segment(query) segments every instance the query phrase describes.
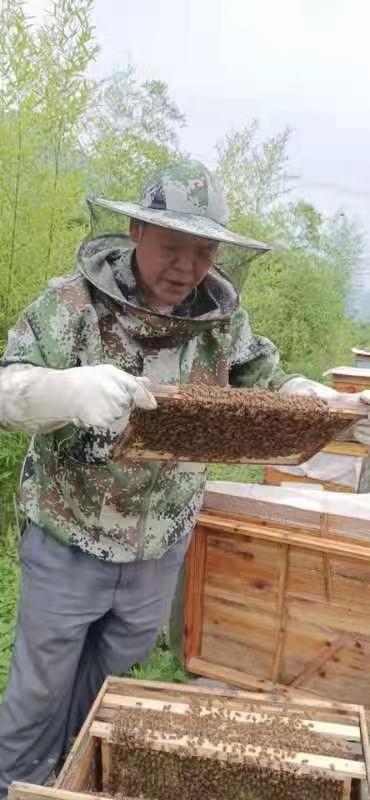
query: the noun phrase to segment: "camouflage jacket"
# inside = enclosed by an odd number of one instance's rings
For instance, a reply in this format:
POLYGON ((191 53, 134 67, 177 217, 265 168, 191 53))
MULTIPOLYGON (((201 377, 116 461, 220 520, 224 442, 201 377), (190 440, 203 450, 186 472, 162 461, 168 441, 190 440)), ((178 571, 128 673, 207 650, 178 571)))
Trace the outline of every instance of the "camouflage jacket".
MULTIPOLYGON (((215 267, 190 298, 169 317, 146 309, 135 280, 134 253, 123 246, 119 236, 104 236, 86 241, 80 246, 77 272, 51 281, 42 295, 25 310, 10 333, 3 364, 25 363, 57 369, 110 363, 135 375, 144 375, 163 383, 230 383, 235 386, 254 387, 278 386, 288 378, 278 371, 279 354, 270 340, 252 335, 246 312, 240 308, 237 293, 227 278, 215 267)), ((27 517, 66 544, 72 544, 100 558, 118 562, 159 557, 193 528, 202 500, 206 474, 204 465, 189 463, 131 462, 121 466, 109 460, 108 454, 115 437, 114 433, 97 429, 83 430, 70 425, 52 433, 34 436, 28 452, 21 476, 21 506, 27 517)))

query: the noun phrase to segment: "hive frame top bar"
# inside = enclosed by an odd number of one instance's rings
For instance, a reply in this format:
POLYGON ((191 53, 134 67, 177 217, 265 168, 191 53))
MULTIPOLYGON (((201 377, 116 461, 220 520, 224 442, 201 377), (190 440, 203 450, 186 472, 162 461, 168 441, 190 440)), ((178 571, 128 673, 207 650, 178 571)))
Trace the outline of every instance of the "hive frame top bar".
MULTIPOLYGON (((369 406, 364 403, 358 403, 357 407, 351 403, 350 398, 346 399, 340 398, 338 399, 330 399, 327 403, 329 409, 332 413, 344 418, 347 417, 354 420, 368 416, 370 412, 369 406)), ((186 384, 180 386, 176 385, 157 384, 153 384, 152 392, 157 401, 160 402, 163 400, 181 400, 182 396, 179 390, 186 388, 186 384)), ((246 389, 235 389, 230 386, 230 391, 244 392, 249 391, 246 389)), ((369 370, 361 370, 365 373, 369 376, 369 370)), ((266 390, 260 390, 263 395, 266 390)), ((345 368, 337 368, 340 369, 347 369, 345 368)))

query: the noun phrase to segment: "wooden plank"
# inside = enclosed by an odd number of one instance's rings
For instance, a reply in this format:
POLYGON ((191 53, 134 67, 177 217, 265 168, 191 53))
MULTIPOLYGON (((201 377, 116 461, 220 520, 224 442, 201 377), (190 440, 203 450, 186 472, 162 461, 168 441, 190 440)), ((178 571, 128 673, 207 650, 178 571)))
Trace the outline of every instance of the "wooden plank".
POLYGON ((350 778, 349 778, 344 781, 343 786, 343 793, 342 800, 351 800, 352 779, 350 778))
POLYGON ((332 482, 320 480, 301 475, 294 475, 288 472, 278 470, 271 466, 269 466, 264 468, 264 473, 263 484, 274 486, 279 486, 283 483, 288 482, 303 484, 320 486, 327 491, 342 492, 352 493, 352 487, 342 484, 337 484, 332 482))
POLYGON ((8 794, 9 800, 110 800, 110 798, 90 793, 76 792, 54 787, 49 787, 36 785, 19 782, 15 782, 9 787, 8 794))
MULTIPOLYGON (((225 516, 230 520, 234 519, 238 522, 247 520, 252 524, 268 526, 272 529, 293 529, 295 533, 301 533, 315 538, 320 536, 319 514, 327 510, 323 507, 324 493, 316 491, 307 496, 307 503, 302 502, 302 507, 292 507, 292 499, 287 498, 281 502, 272 502, 267 498, 262 496, 266 488, 262 489, 262 495, 258 498, 243 496, 243 490, 230 494, 223 490, 223 485, 227 491, 230 484, 219 481, 220 491, 210 487, 206 490, 204 506, 202 512, 211 517, 225 516), (308 504, 313 507, 307 508, 308 504)), ((337 541, 348 543, 348 531, 352 532, 349 540, 369 546, 369 520, 356 516, 344 516, 338 508, 338 513, 329 515, 329 526, 330 535, 337 541)), ((340 497, 339 504, 343 509, 346 505, 346 500, 342 495, 342 491, 334 493, 340 497)), ((215 530, 212 534, 215 540, 219 534, 215 530)))
MULTIPOLYGON (((245 547, 240 547, 226 534, 220 541, 219 549, 210 540, 207 556, 207 573, 204 591, 204 614, 208 602, 213 599, 228 607, 238 608, 247 612, 252 610, 271 614, 271 621, 275 641, 277 632, 279 574, 279 546, 273 544, 270 549, 268 544, 255 538, 245 542, 245 547)), ((370 615, 366 610, 366 598, 370 589, 370 571, 367 566, 368 574, 363 574, 365 562, 331 557, 332 570, 335 576, 332 602, 328 603, 325 598, 325 585, 322 564, 322 553, 291 547, 286 603, 289 608, 293 602, 304 604, 309 603, 309 610, 317 603, 319 612, 323 611, 328 622, 330 618, 338 618, 339 629, 343 630, 344 620, 349 621, 349 616, 352 615, 351 627, 353 635, 363 629, 363 636, 370 635, 370 615)), ((269 649, 274 650, 274 641, 269 649)))
POLYGON ((91 739, 89 732, 91 724, 94 719, 108 687, 107 679, 103 684, 93 704, 82 728, 72 747, 64 765, 55 783, 55 788, 59 788, 74 791, 80 791, 88 788, 87 784, 91 768, 92 761, 94 757, 94 743, 91 739))
POLYGON ((253 692, 269 692, 287 700, 295 700, 298 702, 309 697, 308 693, 290 688, 281 684, 275 684, 270 680, 246 673, 244 670, 238 670, 197 657, 192 657, 186 664, 187 669, 192 673, 202 675, 209 678, 227 683, 236 686, 240 686, 253 692))
MULTIPOLYGON (((188 714, 191 706, 187 703, 168 703, 163 700, 145 699, 141 697, 116 695, 108 693, 104 699, 104 706, 116 709, 123 708, 138 709, 153 711, 162 711, 182 715, 188 714)), ((338 723, 326 722, 308 718, 300 720, 301 725, 319 734, 336 738, 349 739, 353 741, 361 741, 361 734, 359 725, 352 725, 339 722, 338 723)), ((245 711, 230 710, 226 704, 225 711, 227 719, 234 720, 240 723, 254 724, 264 720, 266 716, 266 712, 259 712, 254 709, 245 711)), ((201 706, 199 710, 200 717, 212 715, 214 709, 220 714, 220 705, 214 705, 213 709, 208 706, 201 706)), ((290 717, 285 714, 278 712, 282 722, 288 722, 290 717)))
POLYGON ((333 643, 329 642, 329 646, 325 645, 315 659, 305 666, 303 670, 288 684, 294 688, 299 686, 315 673, 321 669, 327 661, 331 660, 348 642, 348 635, 344 635, 339 637, 337 641, 333 643))
POLYGON ((202 613, 206 556, 207 532, 198 524, 193 534, 186 561, 185 616, 184 624, 185 628, 184 654, 185 660, 190 658, 199 654, 202 631, 202 613))
MULTIPOLYGON (((123 450, 118 442, 115 449, 111 450, 110 456, 113 460, 125 463, 126 461, 137 460, 141 461, 184 462, 193 461, 194 457, 190 447, 186 454, 179 455, 172 452, 144 449, 139 446, 128 446, 123 450)), ((223 465, 226 463, 238 466, 243 465, 267 465, 271 464, 278 465, 296 466, 308 460, 317 453, 317 446, 307 451, 297 451, 287 456, 261 457, 257 458, 247 457, 236 458, 221 456, 217 460, 213 458, 211 463, 223 465)), ((197 455, 197 463, 210 463, 209 455, 201 456, 197 455)), ((340 415, 344 420, 347 416, 350 422, 353 418, 353 414, 344 413, 340 415)))
POLYGON ((333 440, 327 445, 323 448, 322 453, 328 453, 338 455, 350 456, 359 457, 368 457, 368 451, 365 445, 362 445, 361 443, 350 441, 343 441, 333 440))
MULTIPOLYGON (((290 703, 271 700, 269 703, 268 695, 259 695, 259 702, 254 700, 252 704, 257 709, 256 714, 268 715, 278 712, 284 714, 288 714, 290 718, 294 720, 298 717, 301 719, 305 716, 314 716, 315 721, 329 722, 342 726, 348 726, 348 731, 352 731, 355 737, 358 735, 359 725, 359 721, 357 716, 352 714, 346 714, 329 710, 306 708, 304 706, 289 702, 290 703)), ((245 711, 246 704, 239 701, 232 700, 220 701, 220 699, 215 698, 211 700, 215 708, 219 710, 224 702, 226 708, 230 711, 245 711)), ((117 713, 117 706, 100 708, 95 720, 97 721, 114 723, 117 713)), ((207 697, 202 697, 203 702, 208 704, 211 699, 207 697)), ((356 738, 350 741, 356 746, 356 738)))
POLYGON ((109 787, 111 771, 111 748, 110 744, 106 741, 102 739, 101 744, 102 773, 102 788, 103 792, 109 791, 109 787))
MULTIPOLYGON (((350 400, 343 397, 335 397, 328 400, 327 403, 332 414, 343 419, 352 419, 354 420, 368 417, 368 408, 366 403, 359 401, 355 406, 350 400)), ((370 372, 367 381, 368 386, 370 387, 370 372)))
POLYGON ((370 376, 368 379, 364 376, 359 377, 351 376, 349 377, 345 375, 342 376, 334 375, 333 374, 331 382, 333 388, 342 393, 355 394, 364 390, 368 390, 370 387, 370 376))
POLYGON ((318 538, 277 526, 271 528, 266 525, 254 524, 242 519, 239 520, 230 515, 219 516, 209 512, 199 514, 199 524, 206 528, 246 536, 250 536, 274 542, 297 546, 305 549, 331 553, 335 555, 346 556, 365 561, 370 561, 370 546, 359 545, 349 542, 325 538, 318 538))
POLYGON ((289 562, 289 545, 283 545, 281 557, 282 561, 279 582, 277 606, 278 625, 278 629, 276 647, 272 671, 272 678, 273 684, 277 682, 279 675, 282 656, 283 654, 287 620, 286 592, 288 576, 289 562))
POLYGON ((320 695, 295 689, 282 684, 273 684, 271 680, 260 679, 241 670, 232 669, 207 661, 202 658, 192 658, 186 666, 192 673, 197 674, 247 689, 260 693, 255 697, 262 699, 265 693, 280 702, 288 702, 298 706, 305 706, 320 709, 329 709, 346 714, 357 714, 360 706, 356 704, 345 704, 331 700, 324 700, 320 695))
MULTIPOLYGON (((332 598, 333 590, 331 569, 330 562, 330 558, 328 553, 324 551, 323 556, 324 577, 325 585, 325 590, 326 600, 330 602, 332 598)), ((329 521, 328 514, 320 514, 320 533, 323 538, 329 538, 329 521)))
MULTIPOLYGON (((185 736, 174 739, 168 738, 157 732, 153 737, 148 734, 145 738, 145 746, 152 750, 168 752, 175 752, 188 746, 191 752, 201 758, 211 758, 216 756, 220 761, 231 760, 238 762, 247 760, 262 762, 264 757, 268 756, 274 758, 275 748, 248 747, 229 745, 222 743, 216 744, 206 739, 200 744, 195 744, 191 737, 185 736)), ((276 763, 280 768, 298 766, 298 773, 305 774, 318 771, 323 774, 329 775, 333 778, 340 779, 351 777, 362 779, 366 776, 365 765, 360 761, 301 752, 294 754, 287 753, 285 759, 281 760, 276 752, 276 763)), ((91 736, 109 741, 111 737, 112 727, 110 723, 93 722, 89 732, 91 736)), ((140 740, 142 746, 144 740, 140 740)))
MULTIPOLYGON (((369 620, 358 619, 356 605, 348 615, 341 607, 334 611, 328 604, 289 599, 289 626, 287 631, 284 664, 281 683, 288 685, 310 665, 309 673, 306 677, 306 683, 300 682, 299 690, 357 703, 370 703, 369 677, 370 673, 370 640, 359 636, 359 630, 362 624, 369 626, 369 620), (340 637, 348 635, 348 642, 338 654, 331 649, 340 637), (352 636, 348 634, 352 627, 352 636)), ((213 600, 208 594, 205 605, 204 626, 202 645, 202 663, 211 663, 216 669, 226 667, 252 675, 259 680, 259 684, 233 680, 233 684, 254 690, 258 688, 266 690, 266 681, 270 679, 275 629, 274 624, 274 607, 272 603, 268 609, 263 610, 263 590, 260 604, 254 607, 247 588, 244 605, 213 600)), ((208 675, 222 680, 220 669, 218 676, 208 675)))
POLYGON ((367 788, 370 790, 370 751, 369 736, 368 732, 366 716, 364 708, 360 708, 359 715, 360 728, 361 734, 362 748, 366 771, 367 788))
MULTIPOLYGON (((136 688, 144 697, 149 693, 167 700, 173 700, 174 697, 183 696, 207 697, 221 700, 226 699, 237 702, 245 700, 266 703, 266 698, 260 693, 256 693, 245 691, 231 685, 227 688, 217 688, 206 686, 197 686, 191 683, 182 684, 141 680, 137 681, 133 679, 109 677, 107 680, 107 691, 116 694, 127 696, 127 690, 131 688, 136 688)), ((318 701, 320 704, 320 697, 318 701)))
MULTIPOLYGON (((285 705, 288 698, 279 695, 274 685, 271 696, 260 691, 257 693, 230 687, 226 689, 206 686, 199 687, 192 684, 179 684, 124 678, 108 677, 106 681, 107 692, 127 696, 127 688, 134 688, 144 696, 147 691, 153 691, 164 699, 166 695, 170 696, 185 695, 205 696, 219 700, 228 699, 232 702, 243 701, 260 703, 266 706, 273 701, 279 706, 281 702, 285 705)), ((353 718, 357 720, 361 706, 356 704, 346 704, 330 700, 326 700, 319 696, 314 697, 298 692, 289 701, 291 708, 302 707, 313 708, 324 711, 330 710, 344 716, 353 718)), ((193 658, 192 662, 195 667, 204 660, 193 658)))
MULTIPOLYGON (((326 663, 317 669, 317 662, 311 676, 306 676, 306 681, 300 684, 299 689, 336 698, 341 698, 345 701, 370 704, 370 689, 369 685, 370 669, 370 642, 366 642, 366 647, 358 648, 361 644, 356 634, 341 650, 327 659, 326 663)), ((292 617, 295 621, 295 629, 289 644, 292 668, 297 663, 303 665, 314 663, 316 649, 311 648, 310 621, 304 631, 306 636, 306 643, 300 633, 301 617, 305 610, 305 605, 301 604, 295 609, 291 609, 292 617), (299 660, 299 646, 303 640, 306 654, 304 659, 299 660)), ((284 683, 288 683, 299 671, 291 668, 288 674, 284 674, 284 683)), ((325 619, 323 615, 321 622, 324 635, 321 642, 325 649, 325 619)), ((314 622, 314 606, 310 610, 310 619, 314 622)), ((344 627, 350 628, 351 620, 345 621, 344 627)), ((339 629, 336 634, 342 634, 339 629)), ((353 627, 356 624, 354 618, 353 627)))
MULTIPOLYGON (((273 537, 274 533, 278 534, 276 541, 281 541, 280 533, 299 537, 297 542, 310 549, 310 540, 313 549, 330 550, 333 543, 335 554, 339 556, 351 557, 353 545, 357 546, 359 540, 357 536, 357 525, 360 525, 362 553, 370 552, 370 543, 368 537, 368 521, 351 517, 344 518, 340 514, 336 516, 330 514, 330 522, 329 537, 321 538, 319 521, 320 517, 320 500, 322 496, 320 492, 310 497, 318 500, 317 510, 309 511, 302 509, 296 509, 289 506, 288 501, 284 504, 270 504, 262 500, 256 501, 256 505, 262 507, 261 514, 253 517, 248 511, 250 507, 249 501, 244 498, 238 498, 241 502, 241 510, 237 513, 222 509, 205 507, 198 517, 199 521, 204 527, 212 529, 212 535, 216 540, 221 530, 225 533, 251 535, 259 539, 265 529, 266 534, 263 538, 271 544, 275 541, 273 537), (332 526, 333 519, 337 522, 342 523, 340 533, 332 526), (348 532, 353 526, 354 538, 348 536, 348 532), (264 510, 272 516, 265 517, 264 510), (222 529, 222 521, 226 523, 222 529)), ((287 543, 291 544, 287 536, 287 543)), ((295 543, 294 537, 292 543, 295 543)))

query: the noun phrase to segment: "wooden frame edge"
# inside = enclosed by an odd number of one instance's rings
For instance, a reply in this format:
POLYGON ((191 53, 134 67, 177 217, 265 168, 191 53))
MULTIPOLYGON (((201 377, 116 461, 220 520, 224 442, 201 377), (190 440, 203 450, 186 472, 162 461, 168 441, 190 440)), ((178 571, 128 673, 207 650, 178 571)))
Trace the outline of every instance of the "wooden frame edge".
MULTIPOLYGON (((105 694, 108 690, 109 680, 110 679, 106 678, 90 709, 89 713, 71 749, 63 767, 57 778, 55 785, 55 789, 65 789, 71 791, 78 791, 79 780, 75 787, 74 782, 76 777, 73 773, 75 760, 78 754, 79 761, 88 753, 89 747, 93 747, 93 742, 90 737, 89 732, 93 720, 105 694)), ((77 775, 77 778, 81 779, 81 775, 77 775)))
POLYGON ((9 800, 95 800, 110 800, 110 797, 105 797, 91 793, 71 791, 53 787, 49 787, 19 782, 14 782, 9 786, 8 796, 9 800))
POLYGON ((204 591, 204 577, 206 561, 207 538, 208 532, 202 525, 197 524, 194 530, 191 543, 188 552, 186 560, 185 583, 184 637, 184 661, 185 663, 194 656, 198 656, 200 651, 202 628, 204 591))

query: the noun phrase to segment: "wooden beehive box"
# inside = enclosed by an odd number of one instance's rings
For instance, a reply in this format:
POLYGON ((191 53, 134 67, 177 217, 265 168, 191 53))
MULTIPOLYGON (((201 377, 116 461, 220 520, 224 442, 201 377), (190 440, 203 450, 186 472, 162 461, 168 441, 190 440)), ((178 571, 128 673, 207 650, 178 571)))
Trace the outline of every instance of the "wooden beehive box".
POLYGON ((332 385, 338 392, 354 393, 370 389, 370 372, 368 368, 342 366, 338 366, 329 370, 325 374, 326 376, 330 376, 332 385))
POLYGON ((355 366, 357 367, 370 369, 370 351, 365 350, 357 348, 352 348, 352 353, 355 357, 355 366))
POLYGON ((335 493, 290 490, 275 487, 217 483, 209 483, 203 509, 188 553, 185 613, 185 657, 188 670, 253 690, 271 690, 277 685, 290 696, 327 696, 344 702, 370 704, 370 505, 367 496, 335 493))
POLYGON ((338 441, 332 440, 321 452, 322 455, 333 456, 347 460, 362 459, 357 485, 350 485, 351 481, 347 479, 347 484, 344 479, 340 482, 318 479, 311 475, 295 474, 295 470, 288 466, 284 467, 270 466, 265 467, 263 475, 263 483, 267 485, 278 486, 289 483, 294 484, 302 484, 303 489, 305 484, 307 488, 315 486, 331 492, 345 492, 350 493, 364 490, 363 485, 367 486, 367 482, 365 478, 366 467, 368 456, 368 449, 360 443, 349 441, 338 441))
MULTIPOLYGON (((9 789, 9 800, 87 800, 98 793, 102 799, 114 795, 113 781, 117 779, 117 754, 121 777, 126 775, 131 754, 131 738, 139 749, 137 780, 142 783, 146 774, 145 759, 150 752, 150 784, 157 787, 150 795, 140 791, 140 796, 149 800, 178 800, 179 795, 185 800, 219 799, 264 800, 273 796, 299 799, 328 798, 347 800, 351 797, 366 797, 369 771, 369 747, 365 713, 363 707, 309 699, 301 702, 290 702, 276 696, 263 697, 259 694, 202 688, 187 685, 163 684, 108 678, 97 699, 54 787, 48 788, 15 783, 9 789), (218 740, 194 732, 184 737, 176 736, 177 726, 186 725, 195 709, 199 721, 219 730, 218 740), (130 739, 118 754, 112 732, 117 716, 124 720, 128 714, 135 715, 136 727, 129 727, 130 739), (241 769, 242 775, 237 793, 227 794, 225 780, 241 769), (224 744, 230 722, 236 732, 237 744, 224 744), (200 783, 198 777, 192 779, 191 769, 208 771, 206 781, 200 783), (176 782, 172 783, 174 754, 179 760, 176 782), (139 737, 140 723, 145 718, 146 741, 139 737), (209 776, 219 769, 221 786, 209 776), (164 782, 167 756, 172 764, 164 782), (300 750, 299 745, 303 740, 309 749, 300 750), (155 733, 159 718, 161 722, 160 733, 155 733), (154 729, 148 735, 147 725, 154 729), (261 791, 258 782, 263 783, 261 791)), ((134 795, 122 793, 120 799, 133 800, 134 795)))

